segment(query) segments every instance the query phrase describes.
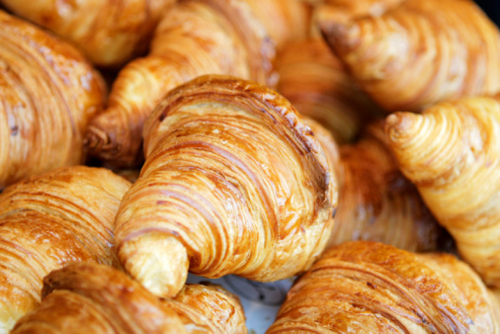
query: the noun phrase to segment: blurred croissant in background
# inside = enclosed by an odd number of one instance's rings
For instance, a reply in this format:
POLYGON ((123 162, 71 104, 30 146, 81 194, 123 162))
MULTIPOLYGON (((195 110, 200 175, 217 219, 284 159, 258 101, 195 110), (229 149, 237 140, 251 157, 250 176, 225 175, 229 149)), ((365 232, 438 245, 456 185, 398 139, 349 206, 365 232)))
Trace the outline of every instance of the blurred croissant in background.
POLYGON ((293 286, 279 312, 276 321, 267 332, 268 334, 288 332, 383 333, 395 332, 414 333, 498 333, 500 330, 498 314, 499 310, 499 298, 497 294, 488 290, 474 271, 466 264, 447 254, 415 254, 379 243, 358 241, 343 244, 332 248, 293 286))
POLYGON ((259 281, 272 281, 286 278, 308 269, 324 249, 332 228, 332 214, 337 202, 336 178, 330 170, 322 148, 312 132, 288 101, 270 89, 252 82, 224 76, 205 76, 194 80, 173 90, 152 114, 145 128, 145 147, 146 161, 138 180, 124 198, 116 222, 117 249, 120 260, 126 271, 155 294, 163 296, 174 296, 185 282, 188 270, 201 276, 217 278, 231 273, 259 281))
POLYGON ((376 15, 338 15, 336 0, 318 10, 317 19, 326 38, 332 48, 349 69, 351 73, 364 90, 377 102, 389 111, 407 110, 420 111, 426 107, 438 102, 470 95, 489 95, 500 91, 500 35, 497 28, 473 1, 459 0, 408 0, 404 1, 369 1, 380 5, 376 15))
POLYGON ((453 102, 439 104, 427 110, 421 115, 406 112, 391 114, 386 121, 386 129, 390 145, 397 158, 400 168, 407 178, 416 184, 425 202, 439 222, 448 230, 455 239, 461 256, 478 271, 487 284, 500 288, 500 96, 493 98, 486 97, 466 98, 453 102))
POLYGON ((105 169, 76 166, 57 170, 16 184, 4 190, 0 197, 0 333, 6 333, 14 324, 16 320, 39 305, 43 277, 53 270, 61 268, 68 262, 83 261, 114 265, 119 265, 114 250, 113 228, 115 216, 122 198, 131 185, 122 178, 105 169))
POLYGON ((133 1, 121 0, 86 0, 70 1, 48 0, 30 0, 29 4, 23 0, 0 0, 6 7, 16 14, 52 31, 77 45, 95 65, 107 67, 119 67, 134 57, 146 51, 152 34, 157 23, 167 9, 176 0, 137 0, 133 1))
POLYGON ((104 83, 99 75, 76 49, 67 43, 26 22, 20 20, 0 11, 0 132, 0 190, 7 186, 32 175, 40 174, 59 167, 80 164, 84 161, 83 138, 88 121, 92 116, 102 110, 105 98, 104 83))
POLYGON ((11 333, 144 333, 226 333, 243 334, 247 332, 243 310, 237 297, 219 287, 212 285, 186 285, 174 299, 162 300, 153 295, 143 287, 123 273, 110 267, 88 263, 76 263, 51 273, 45 278, 41 306, 21 319, 11 333))

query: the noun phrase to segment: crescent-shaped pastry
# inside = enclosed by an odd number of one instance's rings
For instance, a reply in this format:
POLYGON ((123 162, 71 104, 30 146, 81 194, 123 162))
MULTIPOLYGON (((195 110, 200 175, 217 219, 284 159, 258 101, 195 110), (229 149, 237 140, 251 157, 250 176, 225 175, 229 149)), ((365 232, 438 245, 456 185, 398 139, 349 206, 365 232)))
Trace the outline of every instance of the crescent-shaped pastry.
POLYGON ((53 272, 45 278, 41 306, 33 312, 20 319, 11 333, 15 334, 28 333, 52 334, 61 333, 83 334, 90 333, 194 333, 226 333, 243 334, 247 333, 242 307, 237 297, 217 286, 186 285, 176 298, 168 300, 159 299, 122 272, 107 266, 88 263, 75 263, 53 272))
POLYGON ((0 190, 9 185, 29 176, 43 173, 59 167, 81 164, 84 158, 83 137, 89 119, 103 108, 105 91, 102 79, 98 74, 75 48, 63 41, 28 23, 15 18, 0 10, 0 186, 0 190))
POLYGON ((335 3, 317 16, 324 35, 332 48, 348 68, 361 87, 377 102, 389 111, 407 110, 420 111, 426 107, 435 103, 472 95, 490 95, 500 91, 500 35, 498 29, 472 0, 405 0, 399 6, 391 7, 380 16, 356 16, 345 19, 335 13, 335 3))
POLYGON ((398 160, 400 168, 409 180, 416 184, 424 200, 437 219, 455 238, 460 255, 477 270, 488 285, 500 286, 500 95, 495 98, 466 98, 453 102, 439 104, 427 110, 421 115, 406 112, 396 113, 387 118, 386 129, 390 145, 398 160))
POLYGON ((145 128, 145 146, 146 162, 138 180, 124 198, 116 222, 116 232, 118 255, 125 270, 155 294, 163 296, 175 295, 185 282, 188 270, 205 277, 216 278, 230 273, 261 281, 272 281, 289 277, 308 269, 324 249, 332 227, 332 211, 336 205, 337 195, 335 176, 330 171, 322 148, 312 132, 288 101, 273 91, 253 82, 222 76, 205 76, 194 80, 172 91, 149 118, 145 128))
POLYGON ((209 74, 225 74, 253 80, 272 85, 277 80, 271 63, 274 58, 275 47, 264 26, 253 13, 248 3, 244 0, 204 0, 196 1, 184 0, 169 9, 157 28, 151 46, 149 56, 131 62, 120 72, 112 88, 107 109, 92 120, 86 135, 86 145, 92 155, 114 166, 121 167, 134 166, 143 160, 142 150, 142 132, 145 120, 169 90, 198 76, 209 74))
POLYGON ((477 274, 466 264, 447 254, 414 254, 381 243, 357 241, 343 244, 332 248, 293 286, 279 312, 276 321, 266 334, 290 332, 297 333, 474 333, 500 333, 497 297, 486 288, 477 274))
POLYGON ((5 189, 0 196, 0 333, 6 333, 22 315, 39 305, 43 277, 53 270, 61 268, 68 262, 81 261, 119 265, 113 248, 114 242, 113 233, 114 221, 121 199, 130 186, 129 182, 107 170, 80 166, 61 169, 23 181, 5 189))
POLYGON ((0 0, 9 9, 16 14, 52 31, 62 37, 72 42, 79 47, 95 65, 109 67, 118 67, 146 50, 154 28, 166 10, 175 0, 86 0, 70 1, 48 0, 30 0, 28 6, 26 0, 0 0))

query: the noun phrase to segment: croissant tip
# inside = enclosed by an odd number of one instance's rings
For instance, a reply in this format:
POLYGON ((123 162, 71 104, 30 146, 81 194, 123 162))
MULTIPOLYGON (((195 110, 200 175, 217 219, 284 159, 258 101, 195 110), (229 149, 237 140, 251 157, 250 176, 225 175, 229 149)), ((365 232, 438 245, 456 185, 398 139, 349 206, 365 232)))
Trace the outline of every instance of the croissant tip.
POLYGON ((412 137, 411 131, 416 128, 415 124, 421 116, 417 114, 409 112, 397 112, 388 116, 385 121, 385 131, 390 142, 394 144, 403 142, 407 139, 412 137))

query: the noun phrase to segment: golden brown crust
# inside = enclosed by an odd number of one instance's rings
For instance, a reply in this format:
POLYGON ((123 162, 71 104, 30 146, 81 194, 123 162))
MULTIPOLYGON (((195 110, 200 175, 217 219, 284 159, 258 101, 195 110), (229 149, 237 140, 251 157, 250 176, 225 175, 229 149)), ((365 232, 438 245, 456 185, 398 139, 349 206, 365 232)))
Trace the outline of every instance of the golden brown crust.
POLYGON ((7 7, 16 14, 52 31, 77 45, 93 63, 99 66, 118 67, 146 50, 153 31, 161 16, 175 0, 139 0, 133 1, 117 0, 88 0, 80 1, 32 0, 28 7, 24 1, 12 0, 0 0, 7 7))
POLYGON ((182 282, 171 282, 185 275, 188 265, 190 271, 208 277, 218 277, 231 273, 257 280, 268 281, 285 278, 307 269, 323 250, 331 229, 331 215, 336 202, 336 184, 334 176, 329 170, 322 148, 311 131, 288 101, 271 90, 252 82, 221 76, 205 76, 197 79, 172 91, 153 113, 145 127, 145 145, 146 161, 140 177, 124 200, 117 221, 116 233, 119 256, 126 270, 157 294, 173 295, 177 292, 182 282), (146 255, 173 262, 162 267, 147 262, 146 255), (164 254, 176 254, 179 258, 171 260, 164 254))
POLYGON ((72 167, 57 170, 47 174, 18 183, 6 189, 0 196, 0 332, 10 328, 18 318, 35 307, 39 303, 43 277, 52 270, 57 269, 72 261, 87 261, 112 265, 119 265, 113 249, 114 240, 113 235, 114 219, 122 197, 131 184, 107 170, 84 167, 72 167))
POLYGON ((332 48, 349 69, 365 91, 369 93, 377 102, 389 111, 407 110, 418 111, 433 103, 471 95, 493 94, 500 91, 500 36, 497 28, 473 1, 465 0, 408 0, 377 17, 372 16, 340 18, 324 13, 319 19, 323 32, 332 48))
POLYGON ((460 253, 481 275, 487 284, 500 287, 500 175, 498 171, 500 160, 500 103, 497 99, 485 98, 467 98, 454 102, 439 104, 427 110, 421 115, 409 113, 396 113, 387 118, 387 134, 402 171, 410 180, 416 184, 424 200, 437 219, 455 238, 460 253))
POLYGON ((205 0, 195 1, 185 0, 174 6, 168 11, 156 30, 149 55, 129 63, 120 73, 112 88, 108 109, 91 121, 86 137, 86 144, 91 154, 115 166, 121 167, 136 165, 142 158, 142 131, 145 120, 169 90, 198 76, 208 74, 228 74, 273 85, 277 82, 272 63, 275 51, 274 44, 270 39, 265 28, 253 14, 249 5, 243 0, 205 0))
POLYGON ((275 324, 269 329, 268 333, 294 332, 346 332, 401 333, 427 333, 431 332, 448 333, 498 333, 499 328, 487 290, 479 278, 470 267, 450 255, 441 254, 417 255, 383 244, 371 242, 350 242, 333 248, 326 252, 307 274, 301 277, 289 293, 286 301, 280 310, 275 324))
POLYGON ((104 85, 101 77, 86 61, 78 51, 68 44, 29 24, 0 11, 0 78, 0 189, 31 175, 39 174, 59 167, 80 164, 83 160, 84 156, 82 140, 88 120, 102 109, 104 101, 104 85))

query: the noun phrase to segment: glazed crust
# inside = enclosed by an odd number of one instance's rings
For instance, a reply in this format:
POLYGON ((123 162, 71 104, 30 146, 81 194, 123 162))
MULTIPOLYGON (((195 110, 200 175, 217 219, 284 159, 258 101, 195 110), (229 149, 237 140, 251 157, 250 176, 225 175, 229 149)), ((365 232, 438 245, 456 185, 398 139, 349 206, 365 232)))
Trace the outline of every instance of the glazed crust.
POLYGON ((392 7, 381 16, 339 17, 335 13, 335 5, 330 6, 330 15, 326 12, 319 16, 323 33, 333 50, 347 66, 352 74, 368 94, 388 111, 408 110, 419 111, 435 103, 464 96, 493 94, 500 91, 500 36, 497 28, 473 1, 465 0, 405 0, 398 6, 392 7))
POLYGON ((387 134, 402 171, 418 188, 424 200, 437 219, 455 238, 459 251, 463 258, 479 272, 487 284, 500 288, 500 175, 499 171, 500 157, 500 96, 495 98, 465 98, 455 102, 439 104, 427 110, 421 115, 405 112, 390 115, 387 119, 387 134))
POLYGON ((334 247, 325 253, 309 272, 299 279, 289 293, 287 299, 279 311, 275 324, 268 330, 267 334, 284 332, 301 333, 361 332, 366 333, 499 333, 499 328, 492 302, 487 289, 472 269, 451 255, 445 254, 435 254, 419 255, 400 250, 391 246, 373 242, 357 241, 334 247))
POLYGON ((99 66, 118 67, 146 50, 153 31, 160 18, 175 0, 136 0, 132 1, 122 0, 94 0, 74 1, 42 0, 31 0, 29 7, 23 0, 0 0, 4 5, 16 14, 52 31, 58 35, 72 42, 80 48, 93 63, 99 66))
POLYGON ((231 273, 259 281, 272 281, 288 277, 308 269, 324 248, 332 227, 332 211, 336 204, 337 193, 335 176, 329 170, 323 150, 311 131, 288 101, 273 91, 255 83, 234 78, 219 76, 205 76, 197 79, 172 91, 150 117, 145 129, 145 147, 146 161, 139 179, 124 199, 117 220, 116 236, 120 260, 128 273, 159 295, 173 295, 182 287, 187 270, 206 277, 215 278, 231 273), (156 258, 155 263, 147 262, 150 257, 156 258), (160 267, 156 263, 162 261, 166 264, 160 267))
POLYGON ((18 183, 6 189, 0 196, 0 333, 9 329, 19 317, 31 310, 39 303, 43 277, 53 270, 63 267, 66 263, 74 261, 87 261, 112 265, 119 265, 113 248, 114 240, 113 235, 114 219, 122 197, 131 184, 107 170, 85 167, 69 167, 18 183))
POLYGON ((59 167, 81 164, 84 158, 83 145, 83 136, 89 119, 103 108, 105 90, 103 80, 98 74, 75 48, 28 23, 15 18, 0 10, 0 75, 0 142, 0 190, 28 176, 40 174, 59 167))

